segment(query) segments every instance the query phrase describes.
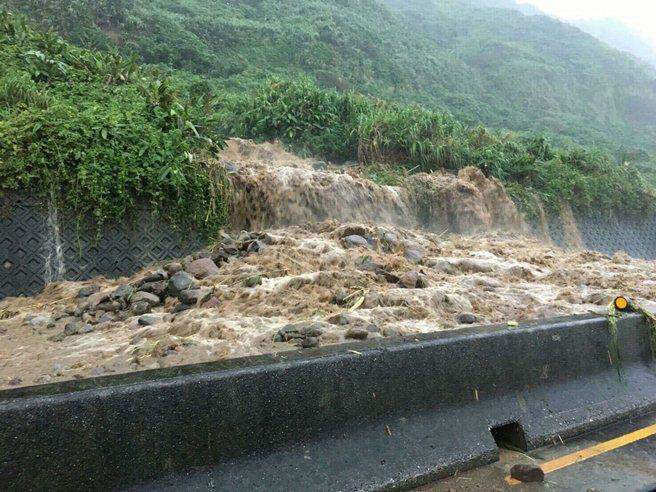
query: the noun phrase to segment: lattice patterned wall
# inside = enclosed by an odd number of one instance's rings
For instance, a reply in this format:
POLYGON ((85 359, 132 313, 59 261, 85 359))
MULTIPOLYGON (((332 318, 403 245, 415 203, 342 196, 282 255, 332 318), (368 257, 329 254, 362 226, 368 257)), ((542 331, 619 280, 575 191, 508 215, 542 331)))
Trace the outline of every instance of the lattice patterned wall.
MULTIPOLYGON (((78 234, 75 221, 72 217, 59 217, 61 245, 66 269, 64 278, 70 280, 80 280, 102 275, 113 277, 132 274, 139 269, 154 262, 183 256, 202 247, 201 241, 185 238, 155 220, 143 209, 127 224, 110 224, 104 227, 99 238, 84 233, 78 234)), ((13 197, 4 199, 0 213, 0 297, 35 294, 45 286, 48 267, 46 258, 50 258, 50 269, 56 271, 52 241, 53 231, 48 221, 48 211, 38 206, 33 200, 13 197)), ((647 217, 643 220, 633 219, 621 220, 599 216, 577 219, 579 230, 587 248, 609 254, 622 250, 636 258, 656 259, 656 216, 647 217)), ((564 236, 562 225, 559 220, 554 220, 549 224, 551 236, 555 243, 563 245, 564 236)))
MULTIPOLYGON (((65 269, 64 280, 83 280, 99 275, 114 277, 131 274, 153 262, 180 257, 202 248, 201 240, 184 237, 153 218, 144 208, 126 224, 110 224, 103 226, 101 234, 97 239, 93 233, 78 232, 75 220, 71 217, 59 216, 60 240, 65 269)), ((3 200, 0 216, 0 299, 7 296, 32 295, 43 289, 47 275, 47 261, 50 257, 51 269, 56 279, 56 258, 53 241, 53 229, 48 222, 48 211, 30 199, 11 197, 3 200)))

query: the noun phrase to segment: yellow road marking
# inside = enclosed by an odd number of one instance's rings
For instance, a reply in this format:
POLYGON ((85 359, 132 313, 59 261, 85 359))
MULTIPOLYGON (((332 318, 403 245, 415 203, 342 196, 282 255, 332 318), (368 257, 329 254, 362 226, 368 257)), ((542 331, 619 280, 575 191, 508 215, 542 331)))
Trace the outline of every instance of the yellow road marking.
MULTIPOLYGON (((656 424, 655 424, 619 437, 567 455, 546 462, 540 465, 545 474, 549 473, 586 460, 651 436, 656 434, 656 424)), ((516 485, 522 482, 507 476, 505 481, 511 485, 516 485)))

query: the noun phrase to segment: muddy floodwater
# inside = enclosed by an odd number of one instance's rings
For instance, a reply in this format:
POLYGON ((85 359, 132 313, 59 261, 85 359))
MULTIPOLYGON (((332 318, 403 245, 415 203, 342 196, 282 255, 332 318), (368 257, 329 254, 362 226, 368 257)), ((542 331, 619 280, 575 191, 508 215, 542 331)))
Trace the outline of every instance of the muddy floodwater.
POLYGON ((329 221, 303 227, 293 227, 224 237, 212 249, 170 264, 157 265, 130 278, 52 284, 40 296, 8 299, 0 303, 0 385, 4 388, 307 348, 351 341, 429 332, 480 324, 528 320, 580 313, 604 313, 609 300, 621 292, 643 302, 656 297, 655 263, 632 259, 621 253, 612 257, 590 252, 568 252, 517 234, 441 235, 389 227, 329 221), (175 290, 174 281, 193 282, 187 290, 175 290))
POLYGON ((188 257, 152 266, 129 278, 50 283, 40 296, 0 300, 0 389, 292 350, 304 350, 351 341, 417 334, 480 324, 516 322, 583 313, 605 313, 609 302, 618 294, 629 295, 649 309, 656 296, 655 262, 633 259, 621 252, 612 257, 582 250, 575 222, 562 215, 568 250, 552 246, 546 225, 528 228, 500 183, 471 167, 454 174, 439 173, 410 175, 400 186, 382 186, 367 179, 357 166, 340 166, 296 157, 275 144, 260 144, 234 139, 217 162, 225 168, 234 188, 231 233, 220 234, 206 249, 188 257))

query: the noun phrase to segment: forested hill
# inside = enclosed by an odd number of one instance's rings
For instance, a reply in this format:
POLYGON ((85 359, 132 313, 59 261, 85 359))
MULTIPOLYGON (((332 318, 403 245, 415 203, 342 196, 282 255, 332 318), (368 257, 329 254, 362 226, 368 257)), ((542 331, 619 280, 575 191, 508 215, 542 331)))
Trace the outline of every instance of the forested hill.
POLYGON ((419 104, 428 108, 446 108, 463 122, 521 131, 542 131, 585 144, 628 149, 643 148, 653 152, 656 146, 656 82, 653 76, 631 59, 577 29, 544 16, 527 16, 508 10, 479 7, 457 0, 215 0, 3 0, 4 4, 60 32, 78 44, 104 48, 117 44, 122 50, 136 51, 145 63, 160 63, 211 77, 221 86, 236 89, 250 87, 273 73, 291 79, 307 73, 322 86, 355 90, 387 100, 419 104))

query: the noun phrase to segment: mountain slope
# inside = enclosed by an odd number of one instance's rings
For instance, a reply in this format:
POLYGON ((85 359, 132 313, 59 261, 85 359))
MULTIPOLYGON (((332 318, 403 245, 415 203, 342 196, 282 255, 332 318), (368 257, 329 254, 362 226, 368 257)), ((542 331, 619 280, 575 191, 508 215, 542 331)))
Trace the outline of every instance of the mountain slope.
POLYGON ((622 23, 611 19, 574 20, 572 23, 581 29, 621 51, 627 52, 641 60, 648 63, 656 70, 656 45, 647 38, 636 32, 629 27, 622 23))
POLYGON ((446 109, 468 124, 478 123, 519 131, 543 131, 581 143, 654 150, 656 137, 656 84, 652 75, 630 59, 577 29, 544 16, 529 16, 499 9, 479 8, 454 0, 387 0, 383 3, 372 0, 305 1, 287 0, 245 0, 231 3, 215 0, 100 0, 4 0, 10 7, 23 11, 81 44, 99 46, 117 45, 126 50, 135 50, 146 63, 161 63, 214 78, 223 86, 239 91, 274 73, 290 79, 305 73, 318 81, 321 86, 351 89, 388 100, 446 109))

